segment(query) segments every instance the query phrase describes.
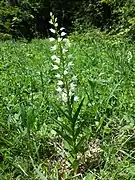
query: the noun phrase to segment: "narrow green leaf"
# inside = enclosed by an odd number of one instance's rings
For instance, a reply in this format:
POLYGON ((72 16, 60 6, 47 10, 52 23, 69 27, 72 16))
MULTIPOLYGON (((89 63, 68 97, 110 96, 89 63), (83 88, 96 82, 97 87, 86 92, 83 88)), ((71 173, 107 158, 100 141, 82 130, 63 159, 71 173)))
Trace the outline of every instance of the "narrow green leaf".
POLYGON ((3 143, 7 145, 8 146, 12 146, 13 144, 9 141, 4 138, 5 137, 0 136, 0 143, 3 143))
POLYGON ((84 121, 82 122, 81 122, 79 126, 76 130, 74 137, 75 141, 82 130, 85 125, 85 121, 84 121))
POLYGON ((5 125, 7 124, 5 124, 1 122, 0 121, 0 125, 5 129, 8 130, 8 127, 5 125))
POLYGON ((72 146, 73 146, 73 141, 71 137, 66 134, 65 134, 59 130, 58 130, 54 128, 54 129, 59 135, 63 137, 65 141, 67 141, 68 144, 72 146))
POLYGON ((81 108, 83 104, 84 98, 83 98, 76 111, 73 117, 73 127, 75 125, 76 121, 78 118, 78 116, 80 112, 81 108))
POLYGON ((35 122, 34 111, 31 107, 28 111, 27 116, 27 124, 29 128, 32 128, 35 122))
POLYGON ((67 126, 67 125, 62 122, 60 122, 56 120, 54 121, 66 131, 70 134, 72 134, 72 132, 71 128, 67 126))
POLYGON ((21 165, 18 164, 18 166, 20 169, 24 174, 25 175, 28 177, 28 175, 25 171, 21 166, 21 165))
POLYGON ((56 105, 57 107, 63 114, 67 119, 71 120, 69 116, 67 116, 69 115, 65 113, 60 106, 56 105))
POLYGON ((105 118, 105 116, 102 116, 100 119, 99 123, 98 124, 97 131, 100 130, 105 118))
POLYGON ((82 136, 78 143, 77 142, 76 148, 79 152, 80 149, 82 144, 83 144, 84 140, 86 137, 86 135, 82 136))
POLYGON ((26 116, 27 118, 26 111, 24 105, 21 105, 20 108, 20 115, 22 126, 27 127, 27 119, 26 116))

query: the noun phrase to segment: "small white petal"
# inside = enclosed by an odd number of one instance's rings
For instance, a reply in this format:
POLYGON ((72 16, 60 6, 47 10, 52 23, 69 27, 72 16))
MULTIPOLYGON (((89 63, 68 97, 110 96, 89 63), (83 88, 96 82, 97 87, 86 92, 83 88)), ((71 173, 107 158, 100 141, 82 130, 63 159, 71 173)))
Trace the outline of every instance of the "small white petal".
POLYGON ((66 35, 65 31, 64 33, 63 31, 61 34, 62 37, 66 35))
POLYGON ((53 24, 52 18, 49 22, 51 24, 53 24))
POLYGON ((61 93, 62 92, 62 88, 58 86, 56 90, 57 92, 61 93))
POLYGON ((55 22, 57 22, 57 16, 55 19, 55 22))
POLYGON ((70 90, 73 91, 75 90, 76 84, 75 85, 72 81, 72 83, 70 83, 70 90))
POLYGON ((63 27, 59 29, 61 30, 59 31, 62 31, 66 28, 63 27))
POLYGON ((54 55, 52 56, 51 57, 52 61, 53 60, 57 59, 57 57, 58 56, 54 55))
POLYGON ((67 75, 68 73, 68 71, 64 70, 64 75, 67 75))
POLYGON ((71 62, 69 62, 68 65, 68 67, 75 65, 71 62))
POLYGON ((60 63, 60 58, 56 58, 56 60, 54 62, 58 64, 60 63))
POLYGON ((77 76, 73 76, 72 79, 73 81, 77 81, 77 76))
POLYGON ((50 31, 55 34, 56 31, 55 30, 51 28, 50 31))
POLYGON ((57 48, 57 46, 55 45, 51 47, 51 50, 56 50, 57 48))
POLYGON ((56 74, 55 77, 59 79, 61 78, 61 75, 60 74, 56 74))
POLYGON ((52 70, 56 70, 60 68, 56 65, 53 65, 53 66, 52 70))
POLYGON ((64 54, 69 51, 65 49, 62 49, 62 53, 64 54))
POLYGON ((50 16, 53 16, 53 14, 54 13, 50 12, 50 16))
POLYGON ((79 99, 79 97, 77 96, 76 97, 75 95, 74 100, 76 103, 79 99))
POLYGON ((62 38, 58 37, 58 42, 61 42, 62 40, 62 38))
POLYGON ((74 93, 71 91, 69 91, 69 96, 71 97, 74 93))
POLYGON ((60 58, 59 58, 55 55, 51 56, 51 59, 56 61, 54 61, 54 62, 59 64, 60 62, 60 58))
POLYGON ((67 94, 63 92, 62 95, 62 100, 65 102, 67 102, 67 94))
POLYGON ((50 42, 55 41, 55 39, 51 37, 50 39, 49 37, 50 42))
POLYGON ((63 84, 63 83, 60 79, 57 84, 58 86, 62 86, 63 84))
POLYGON ((54 26, 57 27, 58 27, 58 23, 55 23, 54 26))

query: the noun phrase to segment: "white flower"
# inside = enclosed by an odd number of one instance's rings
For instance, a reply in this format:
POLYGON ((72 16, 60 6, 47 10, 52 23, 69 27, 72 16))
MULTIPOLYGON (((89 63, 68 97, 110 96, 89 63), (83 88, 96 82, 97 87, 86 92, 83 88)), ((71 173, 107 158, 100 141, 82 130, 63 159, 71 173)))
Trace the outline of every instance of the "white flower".
POLYGON ((55 90, 60 93, 62 92, 62 88, 58 86, 59 87, 55 90))
POLYGON ((63 27, 59 29, 61 30, 59 31, 62 31, 66 28, 63 27))
POLYGON ((75 65, 71 62, 69 62, 68 65, 68 67, 75 65))
POLYGON ((62 37, 66 35, 65 31, 64 33, 63 31, 61 34, 62 37))
POLYGON ((51 56, 51 59, 56 61, 54 61, 54 62, 59 64, 60 62, 60 58, 59 58, 55 55, 51 56))
POLYGON ((57 84, 58 86, 62 86, 63 84, 63 83, 60 79, 57 84))
POLYGON ((51 57, 52 61, 53 60, 57 59, 57 57, 58 56, 54 55, 52 56, 51 57))
POLYGON ((52 70, 56 70, 60 68, 56 65, 53 65, 53 66, 52 70))
POLYGON ((52 37, 48 39, 50 40, 50 42, 54 41, 56 40, 52 37))
POLYGON ((57 27, 58 27, 58 23, 55 23, 54 26, 57 27))
POLYGON ((55 19, 55 22, 57 22, 57 16, 55 19))
POLYGON ((61 75, 60 74, 56 74, 55 77, 59 79, 60 77, 61 79, 61 75))
POLYGON ((73 93, 72 91, 69 91, 69 95, 70 97, 74 94, 73 93))
POLYGON ((73 91, 75 90, 76 84, 75 85, 72 81, 70 84, 70 90, 73 91))
POLYGON ((62 51, 63 54, 69 51, 63 48, 62 51))
POLYGON ((79 97, 77 96, 76 97, 75 95, 74 100, 76 103, 79 99, 79 97))
POLYGON ((51 47, 51 50, 56 50, 57 48, 57 46, 55 45, 51 47))
POLYGON ((51 24, 53 24, 52 18, 49 22, 51 24))
POLYGON ((62 38, 58 37, 58 42, 61 42, 62 40, 62 38))
POLYGON ((50 16, 54 15, 52 14, 54 13, 50 12, 50 16))
POLYGON ((51 28, 50 31, 55 34, 56 31, 55 30, 51 28))
POLYGON ((63 102, 67 102, 67 94, 63 92, 61 96, 62 96, 62 98, 63 102))
POLYGON ((77 76, 73 76, 72 79, 73 81, 77 81, 77 76))
POLYGON ((60 63, 60 58, 57 57, 55 61, 54 62, 58 64, 60 63))
POLYGON ((64 70, 64 75, 67 75, 68 73, 68 71, 66 70, 64 70))

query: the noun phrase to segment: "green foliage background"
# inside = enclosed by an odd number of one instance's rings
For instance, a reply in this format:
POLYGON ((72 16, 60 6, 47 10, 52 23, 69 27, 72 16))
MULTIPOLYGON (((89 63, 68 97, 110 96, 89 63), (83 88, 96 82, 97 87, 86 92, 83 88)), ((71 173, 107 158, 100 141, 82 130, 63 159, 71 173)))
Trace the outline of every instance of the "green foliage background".
MULTIPOLYGON (((73 176, 72 169, 74 164, 79 166, 78 173, 82 175, 83 180, 93 180, 97 179, 104 180, 135 180, 135 89, 135 51, 134 44, 127 38, 105 35, 100 31, 104 31, 111 34, 119 34, 134 38, 135 22, 135 5, 134 1, 128 0, 99 0, 95 1, 59 0, 0 0, 0 88, 1 86, 0 98, 0 180, 15 179, 24 179, 28 180, 45 179, 49 180, 68 179, 73 176), (51 27, 48 22, 50 18, 49 13, 52 11, 58 18, 59 27, 65 26, 67 33, 74 31, 76 32, 70 34, 68 38, 71 43, 69 54, 73 55, 74 72, 77 77, 77 92, 79 97, 85 97, 79 116, 76 128, 72 131, 66 131, 75 124, 69 123, 66 117, 61 112, 67 112, 66 106, 64 111, 61 110, 62 104, 59 108, 55 108, 55 103, 57 100, 55 92, 55 78, 52 69, 51 55, 54 53, 50 49, 52 45, 48 39, 36 39, 50 36, 49 31, 51 27), (79 162, 73 160, 73 153, 69 153, 72 149, 67 142, 60 138, 62 134, 66 141, 69 134, 75 131, 79 133, 79 140, 86 136, 84 143, 87 152, 83 152, 82 147, 77 148, 83 153, 77 155, 80 157, 79 162), (17 39, 21 37, 32 41, 27 44, 25 40, 17 41, 1 41, 13 38, 17 39), (69 160, 74 163, 69 165, 69 160)), ((70 138, 71 142, 75 144, 75 138, 70 138)), ((73 152, 78 152, 75 147, 73 152)), ((73 104, 76 110, 77 104, 73 104)), ((75 176, 76 180, 81 178, 75 176)), ((56 55, 59 53, 57 48, 56 55)))
POLYGON ((57 16, 59 21, 59 25, 66 27, 67 31, 70 32, 75 28, 77 28, 77 30, 86 31, 92 27, 96 27, 111 33, 116 34, 118 33, 130 36, 134 39, 135 23, 135 2, 132 0, 89 0, 91 1, 85 0, 80 1, 78 0, 32 0, 1 0, 0 5, 0 33, 12 35, 13 38, 22 37, 26 38, 31 39, 35 37, 40 37, 40 38, 49 36, 49 31, 50 25, 48 24, 49 18, 49 12, 52 11, 57 16))

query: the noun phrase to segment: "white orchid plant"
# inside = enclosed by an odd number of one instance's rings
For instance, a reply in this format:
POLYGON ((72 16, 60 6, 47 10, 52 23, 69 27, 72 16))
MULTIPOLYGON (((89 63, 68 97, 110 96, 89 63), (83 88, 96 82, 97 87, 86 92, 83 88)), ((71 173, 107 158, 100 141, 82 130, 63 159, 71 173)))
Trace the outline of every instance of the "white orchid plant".
POLYGON ((50 42, 54 45, 52 46, 51 47, 51 52, 52 70, 54 74, 56 81, 56 85, 55 90, 57 95, 57 99, 63 107, 57 106, 60 111, 64 116, 62 116, 66 118, 58 118, 56 121, 57 125, 58 123, 58 128, 54 128, 57 133, 67 142, 70 148, 68 152, 70 155, 69 162, 70 160, 75 176, 77 172, 79 164, 78 153, 80 153, 80 149, 82 149, 82 145, 84 141, 85 137, 82 132, 83 128, 85 124, 84 120, 79 122, 79 115, 83 104, 84 98, 81 101, 75 109, 73 104, 79 102, 79 98, 76 94, 77 82, 77 77, 74 75, 73 70, 74 64, 72 60, 73 60, 73 56, 69 52, 70 45, 71 45, 66 33, 64 27, 58 29, 58 24, 57 20, 52 13, 50 13, 51 19, 50 21, 49 21, 53 28, 50 29, 51 33, 54 36, 49 38, 50 42), (62 121, 59 120, 62 119, 62 121))
POLYGON ((67 103, 71 98, 74 94, 74 101, 78 101, 79 100, 78 96, 75 95, 75 89, 77 85, 77 77, 73 75, 72 68, 74 65, 72 61, 73 57, 69 52, 70 43, 68 38, 66 38, 66 34, 65 29, 63 26, 59 31, 58 28, 57 18, 54 18, 54 16, 51 12, 50 15, 51 17, 50 24, 54 26, 54 30, 53 28, 50 29, 51 33, 57 37, 55 38, 52 37, 48 39, 52 42, 55 41, 56 44, 55 45, 51 47, 51 51, 55 52, 54 53, 51 57, 52 61, 52 70, 56 71, 55 76, 57 83, 56 92, 57 90, 58 99, 62 101, 63 103, 67 103))

